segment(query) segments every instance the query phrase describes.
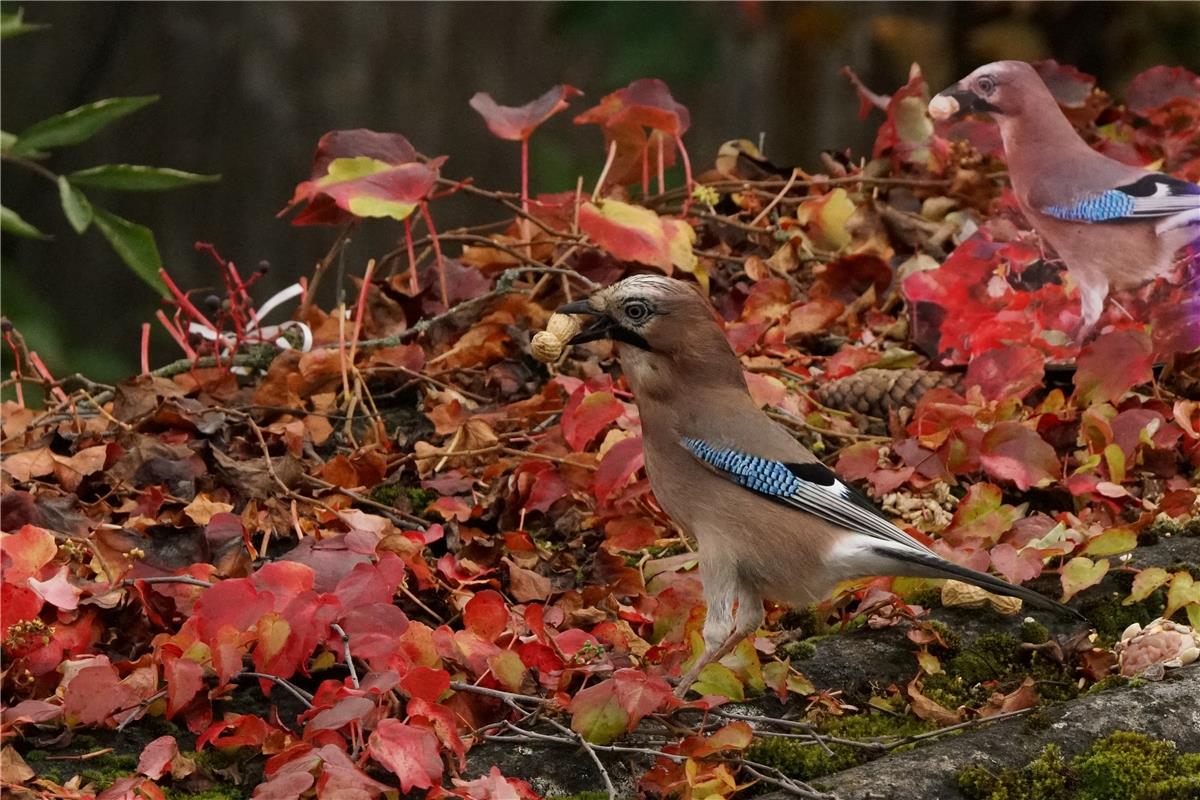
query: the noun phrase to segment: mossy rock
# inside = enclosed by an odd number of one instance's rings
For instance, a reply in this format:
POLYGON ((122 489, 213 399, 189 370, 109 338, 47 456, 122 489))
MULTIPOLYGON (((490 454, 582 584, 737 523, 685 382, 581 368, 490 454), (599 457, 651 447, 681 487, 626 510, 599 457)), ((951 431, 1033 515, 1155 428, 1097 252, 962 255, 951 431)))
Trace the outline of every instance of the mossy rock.
POLYGON ((1200 797, 1200 754, 1177 754, 1174 743, 1127 731, 1118 731, 1097 741, 1083 753, 1068 762, 1057 745, 1048 744, 1036 758, 1023 768, 1009 768, 994 772, 980 765, 972 765, 960 771, 956 777, 957 786, 969 800, 1167 800, 1181 800, 1200 797))
MULTIPOLYGON (((764 737, 755 741, 746 753, 748 758, 778 769, 791 777, 806 780, 826 775, 855 766, 882 755, 882 751, 833 743, 829 744, 829 752, 819 746, 794 739, 778 737, 764 737)), ((881 737, 914 735, 935 729, 937 725, 910 717, 868 712, 860 714, 832 718, 819 724, 817 732, 839 738, 866 741, 881 737)))

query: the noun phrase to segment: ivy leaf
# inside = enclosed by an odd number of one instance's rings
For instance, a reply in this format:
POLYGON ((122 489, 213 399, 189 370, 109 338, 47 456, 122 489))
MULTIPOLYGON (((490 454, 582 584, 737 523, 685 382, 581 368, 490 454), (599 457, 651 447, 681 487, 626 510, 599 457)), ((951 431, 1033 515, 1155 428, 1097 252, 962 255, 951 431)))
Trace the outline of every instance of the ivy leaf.
POLYGON ((1167 596, 1167 606, 1163 614, 1163 619, 1170 619, 1179 609, 1189 606, 1200 604, 1200 582, 1196 582, 1187 571, 1173 573, 1167 596))
POLYGON ((671 246, 659 216, 650 209, 614 200, 607 200, 597 204, 586 202, 579 208, 579 225, 585 234, 615 258, 624 261, 635 261, 670 271, 672 266, 671 246))
POLYGON ((85 105, 34 124, 19 135, 10 152, 18 155, 30 155, 44 148, 54 148, 76 144, 85 141, 116 120, 135 112, 157 101, 159 96, 137 96, 139 97, 110 98, 85 105))
POLYGON ((1122 602, 1123 605, 1130 605, 1144 600, 1160 587, 1172 579, 1171 573, 1160 567, 1149 567, 1138 572, 1134 579, 1129 597, 1122 602))
POLYGON ((1045 355, 1034 347, 1019 345, 986 351, 969 361, 965 381, 966 386, 979 386, 987 400, 1001 400, 1007 397, 1022 398, 1034 389, 1043 385, 1045 355))
POLYGON ((1017 422, 1005 421, 997 424, 984 436, 981 447, 980 458, 983 468, 994 478, 1012 480, 1022 492, 1036 485, 1045 485, 1054 481, 1060 473, 1061 465, 1053 447, 1032 430, 1017 422))
POLYGON ((1089 540, 1081 553, 1088 556, 1108 556, 1121 554, 1135 549, 1137 545, 1137 535, 1131 528, 1120 527, 1110 529, 1089 540))
POLYGON ((582 451, 599 433, 621 417, 626 412, 623 405, 610 391, 588 391, 587 386, 581 386, 570 395, 562 416, 562 433, 569 445, 577 452, 582 451))
POLYGON ((1077 368, 1074 378, 1077 401, 1082 405, 1118 401, 1133 387, 1152 380, 1153 347, 1150 338, 1144 333, 1134 330, 1119 330, 1103 334, 1083 349, 1077 361, 1077 368))
POLYGON ((57 183, 59 191, 61 204, 64 214, 74 230, 79 234, 84 233, 91 224, 93 217, 93 209, 86 196, 78 189, 71 185, 67 178, 59 176, 57 183))
POLYGON ((400 782, 401 790, 406 793, 415 787, 428 789, 441 781, 444 767, 439 752, 439 742, 433 731, 407 724, 393 718, 385 718, 379 722, 369 739, 368 750, 371 757, 394 773, 400 782))
POLYGON ((161 267, 161 259, 152 231, 146 227, 122 218, 93 205, 93 218, 98 228, 118 255, 139 277, 163 296, 168 296, 158 272, 161 267))
POLYGON ((382 133, 365 129, 331 131, 324 135, 318 144, 310 179, 298 184, 283 213, 302 203, 308 204, 292 221, 292 225, 318 225, 337 224, 363 217, 387 217, 401 221, 410 216, 436 183, 443 157, 420 163, 415 150, 405 137, 398 134, 382 133))
POLYGON ((70 173, 67 177, 70 182, 75 185, 124 191, 160 191, 213 182, 220 180, 220 175, 199 174, 173 169, 127 164, 108 164, 89 168, 70 173))
POLYGON ((1061 602, 1066 602, 1078 593, 1098 583, 1108 571, 1110 565, 1107 559, 1096 561, 1083 556, 1077 556, 1069 561, 1063 568, 1060 578, 1064 593, 1061 602))
POLYGON ((741 702, 745 700, 744 686, 732 669, 718 662, 712 662, 702 669, 692 689, 703 696, 712 695, 719 695, 735 702, 741 702))
POLYGON ((584 94, 574 87, 563 84, 555 86, 536 99, 519 107, 503 106, 496 103, 488 93, 478 92, 469 101, 470 106, 482 116, 490 132, 499 138, 511 141, 521 141, 529 138, 537 128, 551 117, 568 107, 570 99, 584 94))
POLYGON ((618 670, 613 674, 614 692, 618 702, 629 718, 627 730, 633 731, 644 716, 669 707, 674 700, 671 688, 663 678, 649 675, 638 669, 627 668, 618 670))
POLYGON ((633 475, 644 465, 644 456, 641 436, 631 436, 620 441, 608 449, 597 468, 593 481, 593 491, 597 499, 602 503, 607 502, 617 490, 625 486, 633 475))
POLYGON ((10 234, 33 239, 47 240, 52 238, 22 218, 19 214, 4 206, 0 205, 0 229, 10 234))
POLYGON ((509 614, 503 596, 493 590, 484 590, 474 595, 464 608, 463 617, 466 628, 488 642, 492 642, 507 629, 509 622, 509 614))
POLYGON ((630 717, 617 698, 615 683, 611 678, 579 691, 567 706, 572 715, 570 728, 593 744, 607 744, 619 737, 628 729, 630 717))

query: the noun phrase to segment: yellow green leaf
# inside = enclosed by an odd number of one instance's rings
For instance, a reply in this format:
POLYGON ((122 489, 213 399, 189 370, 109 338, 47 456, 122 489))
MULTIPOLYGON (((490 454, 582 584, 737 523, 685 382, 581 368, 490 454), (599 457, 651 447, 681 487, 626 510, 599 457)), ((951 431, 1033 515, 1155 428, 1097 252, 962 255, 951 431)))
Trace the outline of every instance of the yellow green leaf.
POLYGON ((1081 556, 1072 559, 1064 566, 1060 577, 1063 590, 1062 602, 1066 602, 1077 593, 1098 583, 1108 571, 1110 564, 1105 558, 1097 561, 1081 556))
POLYGON ((1123 601, 1123 605, 1129 605, 1146 599, 1152 593, 1171 579, 1171 574, 1165 569, 1158 567, 1151 567, 1142 570, 1135 576, 1130 596, 1123 601))
POLYGON ((1127 552, 1133 550, 1137 545, 1137 535, 1132 529, 1122 527, 1109 529, 1098 536, 1088 541, 1082 552, 1086 556, 1109 556, 1127 552))
POLYGON ((1196 604, 1200 604, 1200 583, 1195 582, 1191 575, 1185 571, 1174 573, 1167 593, 1167 607, 1163 614, 1164 618, 1170 619, 1179 609, 1196 604))

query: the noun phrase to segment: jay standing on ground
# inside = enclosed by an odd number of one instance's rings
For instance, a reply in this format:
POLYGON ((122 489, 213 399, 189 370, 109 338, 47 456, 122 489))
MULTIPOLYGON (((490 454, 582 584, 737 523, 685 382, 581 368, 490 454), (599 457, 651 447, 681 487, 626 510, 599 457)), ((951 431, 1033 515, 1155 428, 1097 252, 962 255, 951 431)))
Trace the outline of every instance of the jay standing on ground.
POLYGON ((939 121, 970 112, 989 113, 998 122, 1013 190, 1020 207, 1034 229, 1057 251, 1080 290, 1082 306, 1081 340, 1097 321, 1110 288, 1129 289, 1169 272, 1180 249, 1200 242, 1200 186, 1169 175, 1124 164, 1093 150, 1079 137, 1039 75, 1027 62, 1002 61, 983 66, 931 99, 929 113, 939 121))
POLYGON ((757 406, 749 394, 740 364, 707 302, 691 284, 658 275, 636 275, 558 310, 595 318, 570 343, 614 339, 622 369, 632 389, 642 422, 646 471, 659 504, 698 544, 707 615, 703 630, 705 651, 680 682, 676 693, 683 694, 706 664, 721 658, 760 626, 764 599, 797 607, 820 601, 842 580, 874 575, 897 575, 959 579, 997 593, 1077 614, 1036 592, 946 561, 893 525, 866 497, 840 479, 757 406))

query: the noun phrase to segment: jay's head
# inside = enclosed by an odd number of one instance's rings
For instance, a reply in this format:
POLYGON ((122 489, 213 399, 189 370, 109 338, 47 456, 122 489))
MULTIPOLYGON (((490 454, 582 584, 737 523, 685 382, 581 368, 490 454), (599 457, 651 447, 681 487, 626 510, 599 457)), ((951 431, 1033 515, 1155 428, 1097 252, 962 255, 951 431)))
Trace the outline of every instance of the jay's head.
POLYGON ((930 115, 937 120, 951 119, 969 113, 986 113, 1001 117, 1018 115, 1030 99, 1048 91, 1040 76, 1029 64, 1019 61, 1000 61, 982 66, 952 86, 944 90, 933 98, 929 104, 930 115))
POLYGON ((562 306, 558 312, 589 316, 593 318, 569 343, 576 344, 605 339, 625 344, 644 352, 667 356, 676 352, 695 336, 697 323, 711 323, 713 311, 692 284, 660 275, 644 274, 630 277, 596 291, 587 298, 562 306))

